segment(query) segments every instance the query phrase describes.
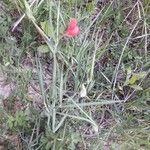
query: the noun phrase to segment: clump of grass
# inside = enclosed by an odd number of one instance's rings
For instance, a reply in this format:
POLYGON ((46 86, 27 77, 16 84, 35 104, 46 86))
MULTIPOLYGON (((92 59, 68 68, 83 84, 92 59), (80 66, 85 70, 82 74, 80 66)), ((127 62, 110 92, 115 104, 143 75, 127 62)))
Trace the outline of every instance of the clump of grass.
MULTIPOLYGON (((17 11, 16 22, 6 21, 6 31, 0 40, 2 44, 6 46, 5 50, 0 46, 2 49, 0 56, 3 62, 1 65, 2 70, 8 76, 9 82, 13 82, 15 89, 8 99, 3 100, 3 102, 19 104, 19 107, 12 107, 8 109, 16 109, 13 114, 3 106, 4 111, 6 127, 2 135, 16 134, 21 140, 21 145, 22 149, 103 149, 107 148, 116 149, 149 149, 150 146, 148 141, 149 135, 149 98, 150 94, 147 80, 149 80, 149 54, 148 50, 149 46, 149 1, 139 1, 123 3, 118 1, 98 2, 82 2, 82 4, 77 0, 62 2, 64 1, 40 1, 34 0, 30 2, 23 0, 3 2, 12 11, 17 11), (67 23, 71 17, 77 18, 80 29, 80 34, 73 38, 64 37, 63 33, 66 27, 67 23), (14 40, 10 45, 8 40, 11 36, 14 40), (31 89, 34 90, 34 97, 30 96, 31 89), (12 23, 12 31, 7 29, 11 27, 10 23, 12 23), (20 30, 19 35, 16 31, 20 30)), ((3 12, 5 18, 10 18, 10 14, 3 12)), ((0 26, 5 26, 1 23, 0 26)))

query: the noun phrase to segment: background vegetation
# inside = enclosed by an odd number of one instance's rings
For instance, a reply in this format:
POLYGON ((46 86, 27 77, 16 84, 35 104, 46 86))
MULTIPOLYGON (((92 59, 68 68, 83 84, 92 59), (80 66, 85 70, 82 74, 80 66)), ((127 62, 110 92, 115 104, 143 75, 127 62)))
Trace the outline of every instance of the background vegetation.
POLYGON ((7 0, 1 0, 0 5, 0 104, 0 149, 37 150, 73 150, 77 149, 82 150, 149 150, 150 148, 150 37, 150 0, 144 0, 85 0, 7 0), (81 32, 78 36, 71 38, 63 36, 64 31, 68 23, 70 18, 76 18, 81 32))

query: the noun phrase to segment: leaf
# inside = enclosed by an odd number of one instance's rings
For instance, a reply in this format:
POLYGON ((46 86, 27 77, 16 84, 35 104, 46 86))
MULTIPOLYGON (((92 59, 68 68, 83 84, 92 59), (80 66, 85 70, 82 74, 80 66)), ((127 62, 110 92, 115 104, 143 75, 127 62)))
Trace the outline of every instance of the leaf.
POLYGON ((86 11, 89 13, 93 11, 94 10, 94 6, 93 2, 89 2, 91 3, 87 3, 86 7, 86 11))
POLYGON ((126 70, 127 74, 126 76, 126 80, 124 84, 124 85, 128 85, 128 82, 132 74, 131 66, 130 68, 129 66, 126 70))
POLYGON ((4 64, 6 67, 10 65, 10 62, 7 62, 4 64))
POLYGON ((40 45, 37 49, 38 52, 42 53, 46 53, 50 51, 47 45, 40 45))
POLYGON ((135 82, 145 77, 146 76, 146 72, 142 72, 138 73, 133 73, 131 77, 128 81, 127 84, 133 85, 135 82))
POLYGON ((47 35, 48 36, 52 35, 52 28, 51 30, 50 25, 48 21, 45 21, 40 23, 41 25, 41 27, 43 30, 47 35))
POLYGON ((137 74, 137 75, 139 79, 141 79, 145 77, 147 73, 144 71, 137 74))
POLYGON ((31 10, 30 6, 26 0, 23 1, 24 3, 26 14, 29 18, 30 19, 34 21, 35 21, 35 19, 31 10))
POLYGON ((50 150, 52 146, 52 142, 48 142, 45 147, 46 150, 50 150))
POLYGON ((136 91, 143 90, 143 88, 141 86, 137 85, 131 85, 130 87, 136 90, 136 91))
POLYGON ((134 74, 133 76, 132 74, 132 76, 128 81, 127 83, 132 85, 133 84, 138 80, 138 76, 134 74))

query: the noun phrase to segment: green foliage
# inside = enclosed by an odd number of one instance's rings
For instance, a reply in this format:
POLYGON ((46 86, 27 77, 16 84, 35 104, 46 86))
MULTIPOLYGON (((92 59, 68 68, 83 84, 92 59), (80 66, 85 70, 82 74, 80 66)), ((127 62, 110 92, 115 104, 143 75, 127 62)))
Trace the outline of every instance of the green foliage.
MULTIPOLYGON (((103 149, 108 146, 112 149, 149 149, 149 124, 150 120, 149 115, 150 96, 149 79, 149 35, 149 2, 145 0, 144 3, 139 0, 136 4, 132 1, 125 2, 123 1, 92 1, 76 0, 54 1, 56 0, 36 1, 31 5, 28 0, 7 1, 2 2, 3 9, 0 8, 0 63, 1 71, 6 75, 7 79, 6 85, 13 84, 13 89, 7 100, 7 108, 3 103, 3 99, 0 109, 0 115, 4 116, 0 121, 0 125, 4 122, 5 128, 0 132, 2 135, 8 132, 15 133, 21 136, 23 148, 28 149, 61 150, 65 149, 69 150, 82 149, 103 149), (80 34, 76 37, 70 38, 63 35, 65 29, 70 18, 77 18, 80 30, 80 34), (14 97, 24 105, 23 109, 12 114, 17 109, 10 107, 16 104, 14 102, 14 97), (9 9, 18 12, 16 16, 9 9), (12 32, 10 27, 15 25, 15 28, 12 32)), ((0 89, 5 87, 0 84, 0 89)))
POLYGON ((78 133, 66 131, 65 135, 66 134, 67 134, 64 139, 64 131, 63 133, 61 129, 58 133, 52 133, 52 131, 47 131, 45 136, 42 136, 41 139, 41 144, 43 145, 42 148, 46 150, 53 149, 59 150, 60 149, 75 150, 78 143, 79 143, 81 139, 79 134, 78 133))
POLYGON ((146 76, 146 72, 141 72, 139 73, 133 73, 131 77, 132 78, 129 78, 128 82, 127 80, 127 84, 133 85, 131 84, 133 84, 137 81, 145 77, 146 76))
POLYGON ((43 21, 45 22, 41 22, 41 27, 43 30, 47 35, 47 36, 51 36, 53 33, 53 31, 50 27, 49 21, 43 21))
POLYGON ((7 34, 10 26, 11 20, 10 16, 3 10, 0 8, 0 38, 5 37, 7 34))
POLYGON ((29 128, 29 124, 27 123, 29 123, 29 119, 27 115, 22 111, 20 111, 16 113, 15 116, 16 117, 14 117, 10 115, 10 117, 8 114, 7 122, 8 128, 11 130, 16 131, 29 128))
POLYGON ((93 11, 94 10, 94 6, 93 2, 88 3, 86 5, 86 9, 88 13, 89 11, 89 13, 93 11))
POLYGON ((49 52, 49 49, 47 45, 42 45, 38 47, 37 50, 37 51, 41 53, 45 53, 49 52))

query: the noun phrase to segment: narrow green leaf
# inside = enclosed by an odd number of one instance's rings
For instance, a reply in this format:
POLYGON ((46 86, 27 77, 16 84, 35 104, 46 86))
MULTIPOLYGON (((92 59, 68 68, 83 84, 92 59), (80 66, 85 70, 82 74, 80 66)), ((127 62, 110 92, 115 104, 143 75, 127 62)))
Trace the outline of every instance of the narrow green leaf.
POLYGON ((137 91, 142 90, 144 89, 140 86, 138 85, 131 85, 130 87, 137 91))
POLYGON ((46 34, 48 36, 52 35, 52 31, 48 22, 49 21, 45 21, 40 23, 41 25, 41 27, 46 34))
POLYGON ((24 4, 26 11, 25 9, 26 13, 26 15, 30 18, 28 19, 34 20, 35 20, 35 19, 31 10, 30 6, 26 0, 24 0, 24 4))

